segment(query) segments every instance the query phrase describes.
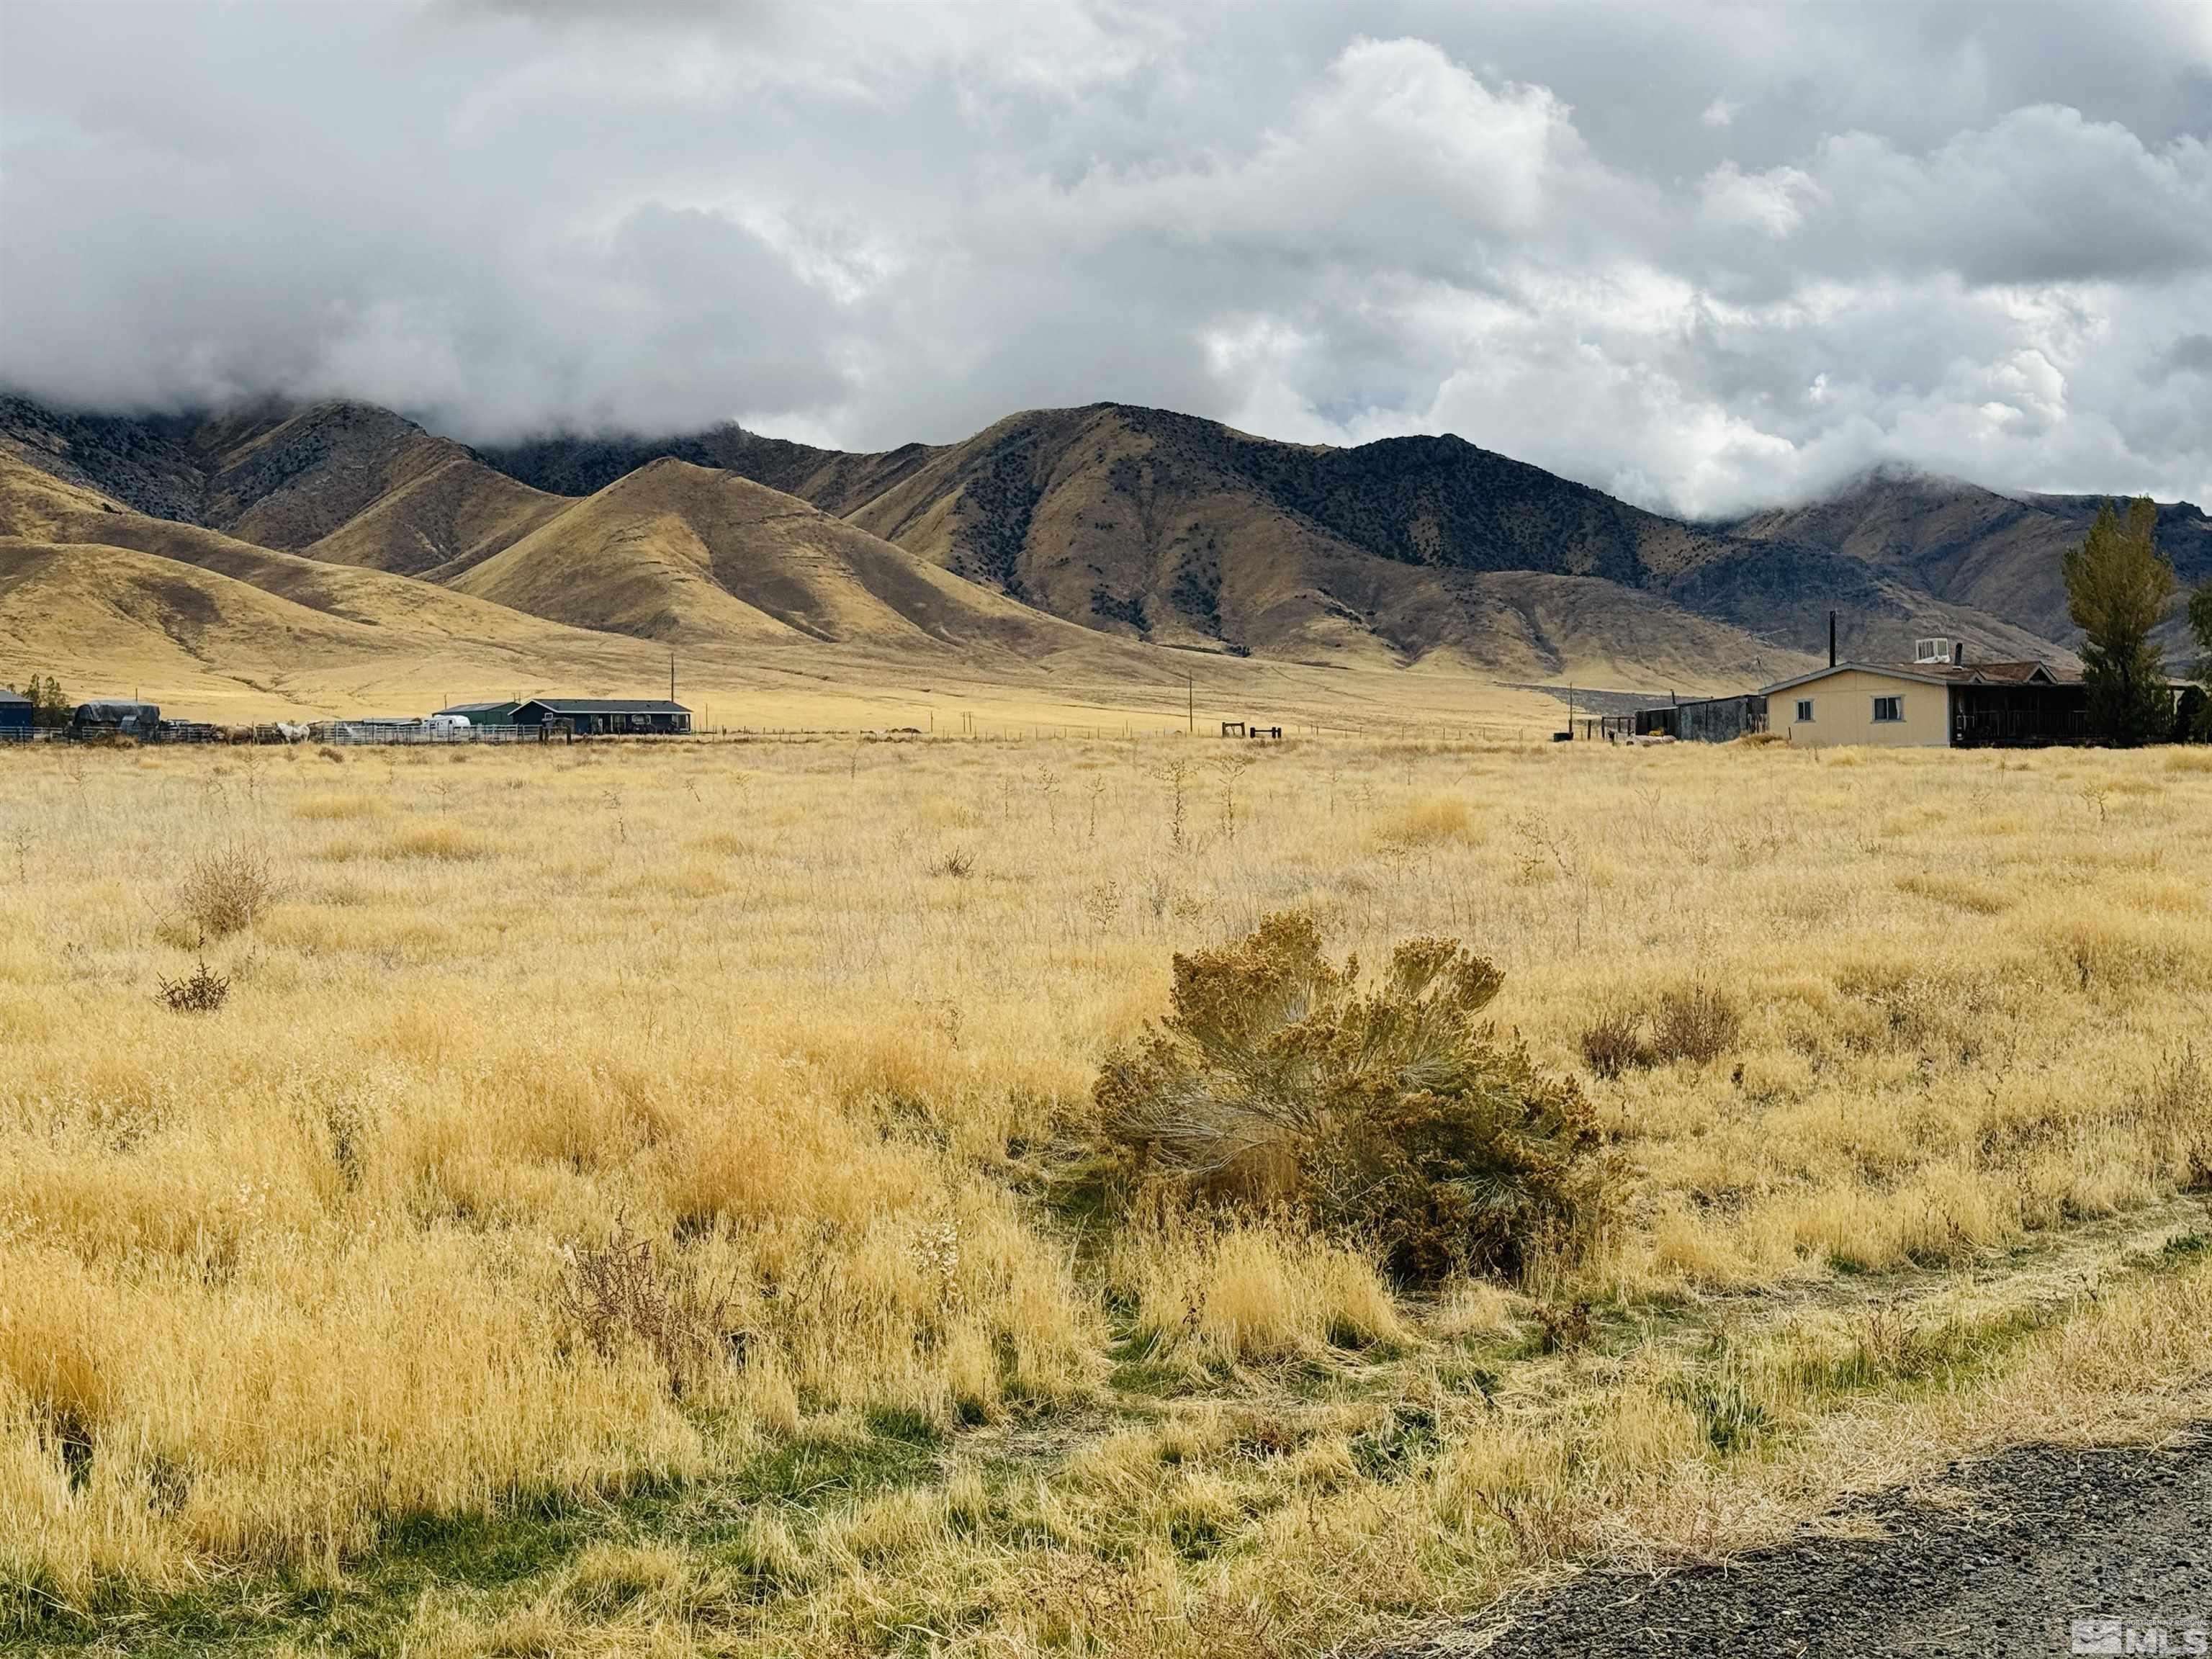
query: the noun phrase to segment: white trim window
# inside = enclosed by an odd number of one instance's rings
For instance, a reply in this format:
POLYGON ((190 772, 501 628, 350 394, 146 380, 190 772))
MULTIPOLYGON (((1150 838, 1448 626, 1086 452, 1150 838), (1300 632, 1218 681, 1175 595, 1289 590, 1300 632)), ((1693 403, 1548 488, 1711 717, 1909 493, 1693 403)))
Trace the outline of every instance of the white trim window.
POLYGON ((1814 701, 1810 698, 1801 698, 1796 701, 1796 723, 1813 723, 1814 719, 1814 701))
POLYGON ((1875 723, 1900 723, 1903 720, 1903 697, 1898 695, 1875 696, 1872 701, 1873 705, 1872 718, 1875 723))

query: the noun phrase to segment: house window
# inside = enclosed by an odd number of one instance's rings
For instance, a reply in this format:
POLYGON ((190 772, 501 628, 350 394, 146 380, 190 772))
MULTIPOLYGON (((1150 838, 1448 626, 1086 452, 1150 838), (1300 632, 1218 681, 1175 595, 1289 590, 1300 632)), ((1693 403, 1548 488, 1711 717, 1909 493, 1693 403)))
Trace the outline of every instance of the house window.
POLYGON ((1814 720, 1814 701, 1810 699, 1801 699, 1796 702, 1796 718, 1798 723, 1811 723, 1814 720))
POLYGON ((1902 719, 1902 696, 1876 696, 1873 700, 1873 720, 1877 723, 1901 722, 1902 719))

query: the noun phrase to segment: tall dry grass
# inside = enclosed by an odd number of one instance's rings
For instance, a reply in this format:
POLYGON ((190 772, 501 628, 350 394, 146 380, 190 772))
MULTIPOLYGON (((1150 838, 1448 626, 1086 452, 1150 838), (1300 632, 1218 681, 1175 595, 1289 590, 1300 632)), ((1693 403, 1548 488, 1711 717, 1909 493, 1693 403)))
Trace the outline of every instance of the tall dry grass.
MULTIPOLYGON (((1562 1416, 1501 1408, 1465 1354, 1528 1328, 1530 1301, 1662 1307, 1779 1286, 1845 1292, 1865 1274, 1993 1263, 2018 1245, 2074 1238, 2212 1181, 2212 775, 2150 756, 1543 750, 1348 742, 1285 745, 1173 799, 1153 743, 768 744, 347 757, 33 752, 1 757, 0 986, 0 1579, 67 1600, 104 1584, 181 1589, 222 1566, 330 1576, 402 1520, 718 1479, 789 1435, 854 1436, 887 1413, 951 1441, 1060 1424, 1050 1480, 1018 1491, 968 1468, 811 1519, 763 1509, 738 1630, 828 1652, 887 1608, 980 1608, 959 1640, 1025 1653, 1103 1631, 1127 1651, 1266 1651, 1242 1594, 1281 1631, 1337 1631, 1602 1539, 1609 1514, 1711 1515, 1717 1413, 1747 1397, 1780 1423, 1826 1385, 1768 1355, 1714 1394, 1655 1347, 1562 1416), (1571 1273, 1418 1299, 1394 1292, 1358 1243, 1255 1218, 1120 1229, 1056 1205, 1062 1151, 1082 1139, 1099 1060, 1164 1010, 1170 953, 1238 937, 1287 908, 1372 963, 1407 936, 1456 936, 1506 972, 1494 1012, 1547 1071, 1580 1076, 1627 1171, 1626 1202, 1601 1250, 1571 1273), (576 1269, 623 1234, 713 1311, 704 1364, 579 1315, 576 1269), (179 1017, 154 996, 192 957, 166 922, 198 858, 234 848, 268 877, 266 895, 204 950, 234 988, 219 1012, 179 1017), (1388 1410, 1351 1396, 1248 1422, 1237 1398, 1382 1352, 1415 1379, 1388 1410), (1607 1011, 1632 1012, 1648 1052, 1595 1076, 1583 1036, 1607 1011), (1192 1396, 1148 1417, 1117 1381, 1133 1364, 1192 1396)), ((697 1633, 714 1571, 647 1554, 579 1560, 546 1601, 497 1617, 697 1633)), ((426 1604, 417 1646, 491 1642, 477 1613, 426 1604)))

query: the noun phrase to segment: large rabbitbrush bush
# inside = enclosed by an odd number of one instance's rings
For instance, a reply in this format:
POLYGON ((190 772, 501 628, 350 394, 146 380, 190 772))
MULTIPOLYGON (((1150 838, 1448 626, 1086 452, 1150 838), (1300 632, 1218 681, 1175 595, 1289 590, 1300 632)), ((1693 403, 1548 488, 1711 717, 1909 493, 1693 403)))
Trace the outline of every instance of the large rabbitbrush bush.
POLYGON ((1110 1060, 1094 1088, 1102 1132, 1136 1185, 1177 1187, 1197 1200, 1302 1211, 1314 1224, 1355 1232, 1376 1246, 1387 1269, 1402 1279, 1431 1284, 1455 1272, 1516 1273, 1540 1252, 1566 1256, 1587 1241, 1603 1197, 1601 1138, 1589 1108, 1572 1082, 1541 1077, 1518 1046, 1504 1043, 1477 1018, 1502 985, 1501 971, 1452 940, 1421 938, 1398 945, 1380 981, 1364 986, 1356 957, 1332 965, 1309 916, 1274 914, 1237 945, 1175 957, 1172 1011, 1135 1051, 1110 1060))

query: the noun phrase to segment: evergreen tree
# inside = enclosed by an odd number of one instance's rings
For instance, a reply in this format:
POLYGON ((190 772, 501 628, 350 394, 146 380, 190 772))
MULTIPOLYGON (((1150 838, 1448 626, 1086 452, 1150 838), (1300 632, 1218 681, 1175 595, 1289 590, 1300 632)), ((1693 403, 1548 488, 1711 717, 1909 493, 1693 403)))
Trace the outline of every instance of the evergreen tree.
POLYGON ((2212 581, 2208 581, 2194 592, 2186 611, 2198 653, 2192 672, 2200 685, 2189 687, 2184 693, 2177 719, 2177 738, 2187 742, 2212 743, 2212 581))
POLYGON ((2063 568, 2070 617, 2087 636, 2082 650, 2091 732, 2100 742, 2126 746, 2161 740, 2170 733, 2173 704, 2159 653, 2148 638, 2177 588, 2176 574, 2155 546, 2156 509, 2148 496, 2131 503, 2124 523, 2107 501, 2082 544, 2065 553, 2063 568))
POLYGON ((2196 590, 2190 601, 2187 615, 2197 646, 2198 658, 2195 669, 2195 677, 2212 687, 2212 580, 2209 580, 2196 590))

